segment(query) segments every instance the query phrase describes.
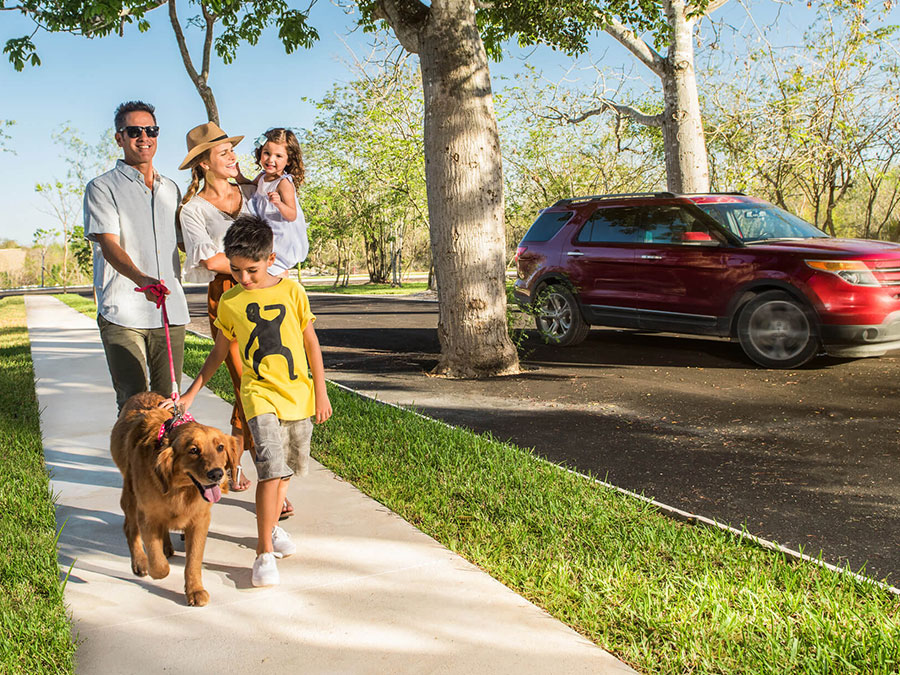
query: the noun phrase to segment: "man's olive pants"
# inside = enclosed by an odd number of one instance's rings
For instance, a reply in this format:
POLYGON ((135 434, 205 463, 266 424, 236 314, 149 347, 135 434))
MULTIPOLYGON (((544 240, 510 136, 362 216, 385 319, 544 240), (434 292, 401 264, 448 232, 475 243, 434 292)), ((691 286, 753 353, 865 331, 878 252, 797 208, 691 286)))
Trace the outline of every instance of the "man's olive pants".
MULTIPOLYGON (((119 411, 130 396, 148 390, 148 369, 149 373, 149 389, 168 397, 171 393, 171 377, 164 328, 146 329, 134 329, 111 323, 98 315, 98 323, 119 411)), ((169 327, 176 380, 180 386, 183 362, 185 326, 178 325, 169 327)))

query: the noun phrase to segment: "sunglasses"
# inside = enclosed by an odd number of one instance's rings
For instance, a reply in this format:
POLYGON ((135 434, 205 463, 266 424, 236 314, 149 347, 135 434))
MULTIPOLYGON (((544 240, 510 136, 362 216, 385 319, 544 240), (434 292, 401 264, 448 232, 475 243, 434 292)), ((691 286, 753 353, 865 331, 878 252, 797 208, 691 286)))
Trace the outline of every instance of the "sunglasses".
POLYGON ((144 131, 148 137, 153 138, 157 137, 159 133, 159 127, 155 125, 151 126, 128 126, 118 129, 119 133, 125 132, 129 138, 134 139, 139 138, 144 131))

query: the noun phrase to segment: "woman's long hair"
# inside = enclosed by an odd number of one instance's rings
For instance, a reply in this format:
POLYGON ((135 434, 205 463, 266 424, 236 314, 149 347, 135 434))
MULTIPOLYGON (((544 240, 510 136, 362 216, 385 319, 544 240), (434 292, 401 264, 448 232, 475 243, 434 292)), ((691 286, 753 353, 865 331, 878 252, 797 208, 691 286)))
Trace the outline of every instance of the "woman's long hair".
POLYGON ((200 162, 208 158, 210 150, 206 150, 193 160, 191 167, 191 182, 181 202, 182 206, 190 201, 197 193, 201 187, 201 181, 205 182, 205 170, 200 166, 200 162))

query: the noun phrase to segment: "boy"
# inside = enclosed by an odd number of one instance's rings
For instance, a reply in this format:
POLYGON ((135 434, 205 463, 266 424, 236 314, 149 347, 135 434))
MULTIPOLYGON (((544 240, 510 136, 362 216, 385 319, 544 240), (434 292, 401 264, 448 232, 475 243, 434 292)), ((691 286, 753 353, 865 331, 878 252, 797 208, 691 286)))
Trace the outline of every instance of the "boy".
POLYGON ((256 447, 255 462, 258 474, 256 505, 258 535, 257 556, 252 569, 251 581, 254 586, 276 585, 280 581, 275 559, 296 552, 296 546, 277 524, 291 476, 297 471, 301 476, 307 474, 313 415, 317 424, 325 421, 333 414, 325 384, 322 354, 313 326, 314 319, 305 291, 300 284, 290 279, 270 275, 267 270, 274 261, 272 230, 266 222, 254 216, 243 216, 234 221, 224 236, 224 249, 237 285, 222 295, 215 324, 219 329, 214 346, 196 379, 179 401, 187 410, 196 395, 216 371, 228 352, 231 341, 237 341, 242 356, 243 366, 240 395, 256 447))

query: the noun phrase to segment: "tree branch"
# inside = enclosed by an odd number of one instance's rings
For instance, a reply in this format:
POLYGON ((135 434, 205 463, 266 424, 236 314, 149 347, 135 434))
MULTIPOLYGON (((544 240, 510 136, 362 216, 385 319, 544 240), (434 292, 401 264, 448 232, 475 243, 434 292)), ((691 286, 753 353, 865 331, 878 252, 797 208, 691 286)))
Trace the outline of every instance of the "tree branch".
POLYGON ((419 41, 418 37, 419 31, 426 23, 431 11, 430 7, 419 0, 377 0, 375 17, 387 21, 391 26, 397 38, 405 49, 411 53, 419 53, 419 41))
POLYGON ((648 115, 631 106, 622 104, 618 104, 608 99, 601 98, 599 101, 600 107, 586 111, 576 116, 569 116, 555 108, 550 108, 557 114, 555 118, 572 124, 577 124, 593 116, 602 114, 606 112, 614 111, 619 114, 645 126, 658 128, 662 128, 664 119, 662 114, 652 115, 648 115))
POLYGON ((205 83, 197 72, 193 64, 189 53, 181 26, 177 16, 175 0, 168 0, 168 12, 170 20, 182 58, 185 67, 192 81, 198 89, 205 83))
POLYGON ((210 12, 206 6, 205 3, 201 2, 201 9, 206 24, 201 73, 204 83, 208 81, 210 66, 210 57, 214 34, 214 25, 217 19, 216 15, 210 12))
POLYGON ((602 28, 629 50, 643 63, 661 78, 664 73, 665 62, 663 57, 645 41, 641 39, 630 29, 614 18, 610 18, 608 23, 602 28))
POLYGON ((721 7, 730 0, 712 0, 708 3, 703 16, 707 16, 721 7))

